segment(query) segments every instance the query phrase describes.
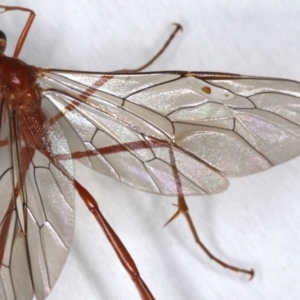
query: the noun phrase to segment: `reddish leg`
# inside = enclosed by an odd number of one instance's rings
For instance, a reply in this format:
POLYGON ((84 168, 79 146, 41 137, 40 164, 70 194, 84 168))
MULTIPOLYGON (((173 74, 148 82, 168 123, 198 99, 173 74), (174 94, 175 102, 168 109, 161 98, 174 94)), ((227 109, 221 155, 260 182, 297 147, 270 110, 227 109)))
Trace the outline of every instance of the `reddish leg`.
POLYGON ((146 141, 132 142, 122 144, 109 146, 92 150, 81 152, 80 151, 72 153, 72 158, 74 159, 78 159, 84 157, 91 156, 95 156, 99 154, 103 155, 117 153, 119 152, 128 151, 128 149, 135 150, 152 148, 156 148, 167 147, 166 143, 163 141, 156 140, 152 139, 150 140, 149 138, 149 143, 145 142, 146 141))
MULTIPOLYGON (((116 72, 121 73, 137 73, 147 68, 159 58, 167 48, 180 30, 182 30, 182 26, 178 23, 174 23, 175 27, 174 31, 173 31, 168 39, 163 46, 147 63, 140 67, 136 69, 125 69, 116 71, 116 72)), ((85 102, 87 98, 88 98, 104 84, 112 78, 113 78, 113 75, 104 75, 98 79, 92 86, 87 89, 80 95, 78 100, 85 102)), ((81 102, 73 101, 67 106, 66 106, 65 110, 61 112, 52 119, 49 123, 52 124, 59 119, 64 116, 64 115, 67 111, 71 111, 77 107, 80 103, 81 102)))
POLYGON ((174 215, 169 219, 165 226, 172 221, 181 214, 183 214, 187 222, 195 241, 203 251, 207 254, 209 258, 213 260, 225 268, 227 268, 233 271, 238 272, 244 273, 250 275, 250 281, 254 275, 254 269, 248 270, 244 269, 233 266, 226 263, 219 259, 211 253, 208 249, 201 241, 199 237, 190 215, 189 210, 182 191, 182 187, 181 182, 176 164, 174 153, 171 147, 170 150, 170 156, 173 173, 175 180, 178 193, 178 202, 177 206, 178 208, 174 215))
MULTIPOLYGON (((22 166, 20 166, 19 170, 21 171, 21 175, 20 173, 19 176, 16 186, 14 187, 14 191, 8 207, 6 211, 5 217, 3 219, 3 223, 1 224, 0 237, 0 264, 2 264, 3 257, 8 236, 11 220, 12 222, 12 212, 16 209, 16 205, 15 201, 20 193, 21 189, 22 189, 22 185, 25 180, 27 170, 28 170, 31 160, 34 154, 35 150, 34 148, 22 148, 20 158, 21 163, 22 161, 22 166)), ((24 235, 27 232, 23 232, 24 235)), ((26 220, 26 217, 23 219, 26 220)))
POLYGON ((140 295, 143 300, 153 300, 155 299, 148 288, 146 284, 141 277, 137 268, 134 261, 120 239, 111 227, 102 214, 96 201, 93 197, 77 180, 73 179, 69 173, 63 167, 59 161, 64 157, 60 155, 53 156, 50 148, 45 145, 50 145, 50 140, 45 132, 41 133, 37 131, 37 135, 35 137, 37 144, 38 148, 49 160, 52 163, 68 178, 74 182, 74 186, 89 210, 91 211, 104 232, 107 238, 114 249, 120 261, 132 279, 135 284, 138 291, 140 295))
POLYGON ((178 195, 178 200, 177 205, 178 209, 175 213, 168 221, 165 225, 165 226, 168 224, 181 214, 184 216, 188 224, 190 230, 192 234, 195 241, 199 246, 207 255, 208 257, 216 262, 225 268, 227 268, 233 271, 238 272, 244 273, 250 275, 249 281, 250 280, 254 277, 254 270, 252 269, 249 270, 236 267, 228 264, 218 258, 212 254, 199 238, 198 234, 191 218, 187 204, 183 195, 178 195))
MULTIPOLYGON (((75 152, 71 155, 73 159, 79 159, 83 157, 90 156, 94 156, 99 154, 103 155, 110 154, 131 150, 145 149, 150 147, 153 148, 164 147, 168 147, 169 149, 170 156, 173 173, 176 184, 178 196, 178 200, 177 205, 178 209, 172 217, 168 221, 165 226, 168 224, 181 214, 183 214, 187 222, 195 241, 203 251, 207 254, 209 258, 213 260, 222 266, 236 272, 244 273, 250 275, 250 281, 254 275, 254 270, 252 269, 249 270, 236 267, 228 264, 218 258, 212 254, 199 238, 197 231, 194 225, 191 217, 189 213, 189 210, 182 191, 182 187, 178 170, 176 164, 174 153, 171 147, 164 142, 152 139, 149 144, 143 141, 138 142, 126 143, 122 145, 115 145, 108 147, 99 148, 94 151, 79 152, 75 152)), ((60 160, 64 158, 60 156, 60 160)))
POLYGON ((51 126, 53 124, 65 115, 68 111, 72 111, 73 110, 78 106, 80 105, 80 101, 81 101, 85 102, 87 98, 88 98, 101 86, 114 77, 110 75, 104 75, 98 79, 92 86, 85 90, 83 93, 79 95, 78 102, 77 100, 73 101, 65 107, 65 110, 60 112, 48 122, 51 126))
MULTIPOLYGON (((0 247, 0 265, 2 262, 6 244, 13 211, 15 208, 15 200, 20 192, 21 186, 25 179, 27 170, 29 166, 31 158, 33 155, 35 150, 31 148, 29 154, 27 148, 22 148, 21 153, 21 160, 23 164, 20 170, 22 170, 16 186, 15 186, 13 194, 8 207, 2 224, 1 224, 0 238, 1 242, 0 247)), ((15 11, 13 10, 29 12, 29 16, 20 36, 17 43, 14 53, 13 57, 18 57, 25 41, 31 26, 35 17, 35 13, 31 10, 26 8, 14 6, 6 6, 0 5, 0 10, 2 9, 1 13, 8 11, 15 11)), ((0 147, 6 146, 8 144, 8 140, 0 140, 0 147)))
MULTIPOLYGON (((15 201, 13 196, 12 199, 11 199, 5 215, 3 219, 3 223, 1 224, 0 225, 1 228, 0 233, 0 242, 1 240, 0 247, 0 265, 2 264, 4 253, 7 241, 9 229, 12 218, 12 213, 15 208, 15 201)), ((15 188, 14 191, 14 195, 18 195, 19 191, 19 188, 15 188)))
MULTIPOLYGON (((105 233, 124 267, 132 278, 143 300, 150 300, 154 299, 149 289, 140 276, 137 268, 133 260, 121 241, 102 215, 100 211, 97 203, 90 193, 75 180, 74 181, 74 186, 91 212, 92 212, 105 233)), ((1 241, 6 241, 8 234, 8 230, 12 215, 11 212, 15 207, 14 199, 20 192, 21 187, 26 175, 26 173, 30 163, 31 157, 36 149, 30 148, 30 153, 25 153, 28 148, 23 148, 21 156, 22 162, 22 174, 20 175, 19 182, 15 190, 7 211, 7 216, 4 221, 0 234, 1 241)), ((0 6, 3 10, 3 12, 14 10, 29 12, 29 17, 18 40, 16 48, 13 57, 18 57, 20 53, 35 17, 35 14, 32 10, 15 6, 0 6)), ((58 159, 55 159, 51 153, 44 146, 47 140, 47 136, 39 136, 37 133, 36 140, 40 147, 39 148, 49 159, 56 166, 69 178, 72 179, 60 164, 58 159)), ((135 70, 131 70, 131 72, 138 72, 150 65, 162 54, 176 34, 181 28, 177 23, 176 28, 162 49, 146 64, 140 68, 135 70)), ((84 100, 94 93, 97 88, 105 82, 106 79, 104 75, 100 80, 95 83, 94 86, 86 90, 80 97, 81 100, 84 100)), ((5 242, 4 242, 0 248, 0 262, 2 261, 5 247, 5 242)), ((67 111, 75 108, 77 104, 75 102, 70 104, 66 109, 67 111)), ((51 121, 54 122, 64 115, 64 113, 60 113, 51 121)), ((6 145, 7 141, 0 141, 0 146, 6 145)))
POLYGON ((155 299, 151 293, 147 286, 141 277, 137 268, 132 258, 127 250, 117 235, 108 223, 100 211, 97 203, 95 199, 91 195, 78 181, 74 180, 74 185, 76 189, 88 208, 93 214, 104 232, 107 238, 113 247, 120 261, 127 272, 135 284, 143 300, 153 300, 155 299))
POLYGON ((11 11, 15 10, 20 11, 29 12, 29 16, 21 34, 19 38, 14 52, 13 57, 18 57, 22 49, 24 43, 29 32, 31 26, 33 22, 35 17, 35 13, 31 10, 26 8, 15 6, 4 6, 0 5, 0 9, 2 9, 4 10, 0 13, 3 13, 7 11, 11 11))
POLYGON ((168 47, 172 41, 175 37, 177 33, 181 30, 182 31, 183 29, 181 25, 177 23, 174 23, 175 27, 174 31, 171 34, 168 39, 160 50, 146 63, 140 67, 136 69, 125 69, 116 71, 116 72, 121 73, 128 73, 126 72, 133 73, 137 73, 142 71, 148 67, 156 61, 163 53, 168 47))
POLYGON ((7 139, 5 140, 1 140, 0 143, 0 147, 2 147, 8 145, 8 140, 7 139))

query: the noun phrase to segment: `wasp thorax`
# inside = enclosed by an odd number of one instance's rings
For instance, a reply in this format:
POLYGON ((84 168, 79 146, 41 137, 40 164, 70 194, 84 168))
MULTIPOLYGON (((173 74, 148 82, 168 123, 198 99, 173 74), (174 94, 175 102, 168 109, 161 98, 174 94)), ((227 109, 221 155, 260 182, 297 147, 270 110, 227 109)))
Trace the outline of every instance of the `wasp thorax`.
MULTIPOLYGON (((38 91, 38 87, 36 83, 35 68, 31 66, 16 58, 8 57, 4 55, 0 55, 0 75, 1 93, 2 99, 7 99, 11 108, 15 110, 20 110, 28 112, 32 111, 33 113, 40 105, 40 96, 38 91)), ((1 31, 0 33, 0 41, 1 39, 1 31)))
POLYGON ((33 87, 24 92, 20 93, 20 91, 13 91, 7 92, 7 94, 6 98, 8 99, 10 108, 14 110, 20 110, 26 113, 30 113, 31 112, 33 113, 40 108, 41 100, 40 101, 40 96, 37 89, 33 87))

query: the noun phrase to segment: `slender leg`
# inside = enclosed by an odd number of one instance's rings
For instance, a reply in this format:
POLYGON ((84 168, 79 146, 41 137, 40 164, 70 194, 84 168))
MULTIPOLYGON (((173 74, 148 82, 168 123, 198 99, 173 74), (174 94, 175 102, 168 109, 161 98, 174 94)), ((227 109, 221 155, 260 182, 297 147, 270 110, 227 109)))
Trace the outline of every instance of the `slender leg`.
MULTIPOLYGON (((12 217, 13 210, 15 209, 15 205, 14 198, 12 198, 7 209, 4 217, 3 218, 3 223, 1 224, 0 237, 0 242, 1 240, 0 247, 0 268, 2 263, 5 249, 7 241, 8 234, 11 221, 12 217)), ((18 194, 19 187, 14 190, 14 195, 18 194)))
MULTIPOLYGON (((128 151, 128 149, 134 150, 143 149, 149 149, 149 147, 154 148, 159 148, 168 147, 164 141, 160 141, 152 139, 152 140, 149 139, 148 143, 144 141, 130 142, 122 144, 114 145, 95 149, 95 150, 80 151, 72 153, 72 158, 75 159, 79 159, 83 157, 94 156, 98 155, 99 154, 104 155, 128 151)), ((59 156, 60 160, 65 158, 63 156, 59 156)))
MULTIPOLYGON (((140 72, 149 66, 156 60, 159 58, 169 45, 176 35, 180 30, 183 30, 181 25, 177 23, 174 23, 175 27, 174 31, 171 34, 168 39, 160 50, 155 54, 153 58, 148 61, 147 63, 140 67, 136 69, 128 69, 118 70, 115 72, 120 73, 136 73, 140 72)), ((91 96, 94 92, 98 90, 98 88, 115 76, 112 75, 103 75, 92 85, 87 89, 79 96, 79 100, 85 101, 87 98, 91 96)), ((66 107, 64 111, 61 112, 56 116, 49 122, 50 125, 54 123, 62 117, 64 116, 65 112, 70 111, 71 111, 77 107, 80 103, 76 101, 74 101, 66 107)), ((40 69, 40 73, 43 73, 43 69, 40 69)))
POLYGON ((174 215, 171 217, 165 225, 166 225, 172 221, 181 214, 183 214, 187 222, 195 241, 199 246, 209 257, 209 258, 213 260, 225 268, 227 268, 233 271, 238 272, 244 273, 250 275, 250 281, 254 275, 254 270, 252 269, 248 270, 236 267, 228 264, 219 259, 211 253, 205 245, 201 241, 199 237, 190 215, 188 207, 183 194, 182 189, 181 183, 178 170, 177 170, 175 158, 172 148, 170 148, 170 152, 171 164, 177 188, 178 194, 178 202, 177 206, 178 208, 174 215))
POLYGON ((108 75, 102 75, 98 80, 93 83, 93 85, 88 88, 83 92, 79 95, 78 99, 73 101, 69 104, 66 106, 64 110, 60 112, 49 121, 49 125, 53 124, 61 118, 69 111, 70 111, 74 110, 77 106, 81 104, 81 101, 85 102, 87 98, 91 96, 97 89, 111 79, 114 76, 108 75))
MULTIPOLYGON (((0 9, 4 9, 1 13, 3 13, 7 11, 19 10, 20 11, 29 12, 29 16, 27 21, 19 38, 15 49, 13 57, 18 57, 21 51, 32 24, 36 15, 35 15, 34 11, 31 10, 23 7, 15 6, 6 6, 0 5, 0 9)), ((153 63, 166 49, 174 38, 178 31, 182 30, 182 26, 178 23, 174 23, 175 27, 175 29, 170 36, 163 46, 152 59, 150 59, 147 63, 140 67, 136 69, 127 69, 116 71, 119 72, 125 72, 136 73, 141 71, 145 69, 153 63)))
MULTIPOLYGON (((20 158, 21 156, 22 165, 20 177, 16 186, 15 186, 13 194, 9 204, 6 211, 5 216, 1 225, 0 236, 0 267, 2 262, 5 249, 9 230, 11 221, 12 220, 13 212, 16 208, 16 204, 15 201, 20 193, 22 186, 23 182, 25 182, 25 179, 28 168, 35 151, 35 149, 33 148, 28 148, 24 147, 23 149, 22 147, 20 158)), ((21 232, 25 235, 27 233, 21 232)))
POLYGON ((31 10, 26 8, 15 6, 4 6, 0 5, 0 9, 2 9, 4 10, 0 13, 3 13, 7 11, 19 10, 20 11, 29 12, 29 16, 21 34, 19 38, 14 52, 13 57, 18 57, 20 53, 27 36, 30 30, 30 28, 33 22, 35 17, 35 13, 31 10))
MULTIPOLYGON (((174 23, 175 27, 174 31, 171 34, 168 39, 163 46, 156 54, 156 55, 145 64, 142 66, 136 69, 128 69, 118 70, 115 72, 120 73, 136 73, 140 72, 150 66, 153 62, 159 58, 169 45, 176 35, 180 30, 183 30, 181 25, 177 23, 174 23)), ((98 88, 104 84, 112 78, 113 78, 113 75, 102 75, 98 80, 79 96, 80 100, 84 101, 89 97, 96 91, 98 90, 98 88)), ((80 103, 76 102, 78 101, 73 101, 72 103, 68 105, 65 109, 65 111, 61 112, 50 121, 50 124, 52 124, 59 119, 64 116, 65 112, 70 111, 76 108, 80 103)), ((40 73, 43 73, 43 70, 41 69, 40 73)))
MULTIPOLYGON (((146 284, 141 277, 133 259, 122 242, 106 220, 102 214, 96 201, 88 191, 76 180, 72 178, 60 163, 61 156, 54 157, 47 147, 41 147, 43 150, 43 152, 54 165, 68 178, 74 182, 74 186, 77 191, 82 199, 85 203, 88 208, 94 216, 101 227, 107 238, 114 249, 120 261, 127 272, 135 284, 138 291, 140 295, 142 300, 154 300, 154 298, 146 284)), ((44 136, 37 136, 37 140, 39 145, 47 144, 48 137, 43 135, 44 136)))
POLYGON ((7 139, 5 140, 1 140, 0 143, 0 147, 2 147, 8 145, 8 140, 7 139))
POLYGON ((146 63, 140 67, 136 69, 125 69, 116 71, 116 72, 121 73, 137 73, 142 71, 148 67, 156 60, 160 57, 167 48, 176 35, 180 30, 182 31, 183 29, 181 25, 177 23, 174 23, 175 27, 174 31, 171 34, 168 39, 160 50, 146 63))
MULTIPOLYGON (((171 166, 173 171, 174 179, 176 183, 178 198, 177 210, 173 216, 169 219, 165 226, 168 224, 181 214, 183 214, 188 224, 193 236, 195 241, 204 252, 213 260, 222 266, 236 272, 244 273, 250 275, 250 281, 254 275, 254 270, 252 269, 249 270, 236 267, 224 262, 212 254, 200 239, 191 217, 189 213, 189 210, 183 194, 182 187, 178 171, 176 165, 175 157, 172 148, 169 147, 165 143, 151 139, 150 144, 148 144, 142 141, 140 142, 126 143, 122 145, 115 145, 107 147, 99 148, 93 151, 80 151, 72 153, 72 159, 78 159, 89 156, 94 156, 99 154, 103 155, 121 152, 126 151, 129 149, 145 149, 150 147, 155 148, 164 147, 168 147, 170 155, 171 162, 171 166)), ((63 156, 59 156, 60 159, 64 159, 63 156)))
MULTIPOLYGON (((212 254, 199 238, 197 231, 190 216, 188 207, 183 194, 182 189, 181 183, 178 171, 176 165, 174 154, 172 148, 169 148, 172 168, 174 177, 176 184, 178 196, 178 209, 172 217, 168 221, 165 225, 166 225, 172 221, 181 214, 183 214, 188 224, 193 236, 195 241, 200 247, 211 259, 215 261, 222 266, 236 272, 244 273, 250 275, 250 281, 254 275, 254 270, 248 270, 236 267, 228 264, 224 262, 212 254)), ((121 152, 124 151, 129 151, 126 149, 139 149, 153 147, 165 147, 166 145, 157 141, 152 140, 150 145, 143 142, 127 143, 123 145, 117 145, 109 147, 100 148, 93 152, 89 151, 85 152, 76 152, 72 154, 72 159, 78 159, 82 157, 88 156, 92 156, 96 155, 100 153, 102 155, 121 152)))
POLYGON ((104 232, 107 238, 113 247, 120 261, 127 272, 135 284, 143 300, 153 300, 155 299, 148 288, 146 284, 141 277, 137 268, 132 258, 127 250, 117 235, 108 223, 100 211, 98 205, 96 201, 86 189, 75 180, 74 181, 74 185, 77 191, 85 203, 88 208, 93 214, 104 232))

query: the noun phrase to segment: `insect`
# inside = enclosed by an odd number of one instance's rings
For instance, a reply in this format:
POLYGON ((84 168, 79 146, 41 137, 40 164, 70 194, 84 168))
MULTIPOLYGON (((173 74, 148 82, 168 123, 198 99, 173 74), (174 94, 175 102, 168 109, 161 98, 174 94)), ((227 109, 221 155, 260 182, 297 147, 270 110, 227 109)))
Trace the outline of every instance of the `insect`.
MULTIPOLYGON (((28 298, 33 294, 32 281, 37 299, 43 299, 51 289, 62 267, 72 239, 73 225, 72 184, 112 238, 112 243, 118 243, 116 250, 120 256, 126 257, 123 263, 129 265, 131 260, 126 250, 102 217, 93 198, 79 182, 73 180, 71 161, 76 158, 91 167, 137 188, 157 193, 178 195, 179 210, 186 211, 185 194, 207 194, 221 191, 227 187, 227 180, 223 175, 238 176, 259 171, 298 155, 299 140, 294 137, 298 134, 297 118, 288 109, 297 105, 297 83, 293 81, 226 74, 174 72, 135 74, 101 74, 42 69, 23 65, 2 55, 0 63, 1 69, 1 157, 7 158, 1 166, 2 190, 9 191, 3 195, 7 208, 2 207, 1 226, 1 270, 3 286, 1 298, 18 299, 25 293, 28 298), (19 269, 27 271, 31 276, 18 277, 21 272, 14 271, 13 261, 20 261, 24 264, 19 269), (41 273, 48 273, 44 283, 39 283, 41 273), (258 125, 271 130, 267 137, 258 125), (233 150, 236 155, 234 163, 228 159, 233 150), (11 76, 13 68, 17 68, 21 75, 11 76), (50 264, 49 255, 56 256, 57 262, 50 264), (274 153, 274 145, 279 143, 281 152, 274 153), (264 147, 261 141, 268 141, 273 146, 264 147), (188 97, 180 92, 188 89, 188 97), (280 105, 283 98, 287 107, 280 105), (271 133, 272 140, 266 140, 271 133), (34 260, 37 255, 42 260, 34 260), (220 161, 219 156, 227 159, 220 161), (227 154, 223 150, 231 149, 227 154), (249 164, 245 166, 246 157, 249 164)), ((152 293, 142 279, 138 277, 137 287, 143 299, 153 299, 152 293)), ((252 275, 253 271, 230 266, 219 261, 224 266, 252 275)), ((19 55, 24 39, 22 37, 14 55, 19 55)), ((26 37, 33 17, 33 12, 29 11, 32 15, 24 32, 26 37)), ((5 39, 2 35, 2 53, 5 48, 5 39)), ((185 214, 192 230, 192 220, 185 214)), ((16 8, 2 7, 7 10, 16 8)))

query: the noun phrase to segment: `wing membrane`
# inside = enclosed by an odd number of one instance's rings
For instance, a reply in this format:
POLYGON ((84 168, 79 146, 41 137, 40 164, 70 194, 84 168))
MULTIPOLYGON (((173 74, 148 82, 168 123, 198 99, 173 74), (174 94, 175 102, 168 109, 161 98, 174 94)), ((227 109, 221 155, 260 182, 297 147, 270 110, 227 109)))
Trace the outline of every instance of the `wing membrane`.
POLYGON ((77 142, 72 144, 71 151, 86 164, 105 174, 142 190, 169 195, 177 194, 171 169, 169 149, 172 148, 175 154, 176 167, 181 177, 185 194, 209 194, 219 192, 227 188, 228 184, 225 176, 242 176, 261 171, 299 155, 300 151, 300 129, 299 125, 300 85, 294 81, 223 74, 166 72, 159 74, 148 73, 138 74, 107 74, 81 73, 54 70, 42 74, 41 83, 45 88, 45 96, 64 112, 64 116, 70 124, 70 132, 77 136, 77 142))
POLYGON ((294 81, 223 74, 173 72, 134 74, 108 74, 82 73, 54 70, 40 70, 39 82, 42 88, 41 122, 28 122, 21 112, 12 115, 5 101, 1 101, 0 153, 1 157, 0 174, 0 187, 2 191, 0 219, 0 237, 3 242, 0 246, 0 298, 5 300, 18 299, 32 299, 34 293, 39 300, 46 297, 60 273, 72 241, 74 222, 74 211, 72 193, 72 159, 76 159, 96 170, 138 189, 168 195, 212 194, 225 190, 229 184, 226 177, 247 175, 263 170, 299 155, 300 151, 300 84, 294 81))
MULTIPOLYGON (((177 191, 171 166, 169 154, 170 143, 152 138, 140 131, 126 124, 108 113, 86 103, 81 103, 80 101, 57 92, 50 91, 45 93, 45 97, 58 107, 58 109, 64 111, 66 107, 73 107, 73 109, 65 112, 64 118, 69 121, 69 128, 65 127, 66 132, 68 132, 67 137, 71 138, 70 147, 74 157, 82 152, 82 162, 105 174, 121 181, 136 188, 151 192, 172 195, 176 195, 177 191)), ((179 171, 182 177, 183 189, 186 194, 202 194, 211 193, 215 186, 211 186, 211 181, 220 181, 218 188, 223 188, 227 186, 227 181, 218 173, 199 161, 191 157, 186 157, 184 166, 180 163, 177 165, 183 167, 179 171), (205 174, 209 179, 204 180, 205 174), (197 168, 194 169, 195 164, 197 164, 197 168), (194 175, 198 172, 198 176, 194 175)), ((174 154, 177 159, 182 161, 182 156, 186 156, 182 150, 173 148, 174 154)), ((145 120, 139 122, 144 122, 144 126, 148 126, 145 120)))
MULTIPOLYGON (((73 191, 72 182, 68 179, 40 152, 35 150, 27 139, 32 128, 26 126, 26 120, 20 113, 12 114, 6 106, 6 102, 2 101, 0 139, 3 143, 0 148, 1 157, 0 176, 0 187, 2 192, 1 203, 0 228, 1 243, 0 250, 1 259, 0 278, 0 298, 5 300, 32 299, 35 293, 38 300, 45 299, 58 277, 66 259, 72 241, 74 224, 73 191)), ((62 120, 45 129, 51 138, 51 148, 54 154, 66 147, 66 142, 62 137, 61 127, 58 125, 64 121, 62 120)), ((64 160, 63 164, 72 175, 72 169, 68 160, 64 160)), ((47 112, 45 116, 51 115, 51 109, 44 102, 44 108, 47 112)))

